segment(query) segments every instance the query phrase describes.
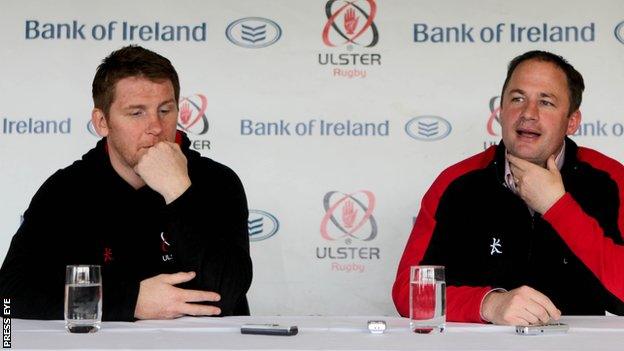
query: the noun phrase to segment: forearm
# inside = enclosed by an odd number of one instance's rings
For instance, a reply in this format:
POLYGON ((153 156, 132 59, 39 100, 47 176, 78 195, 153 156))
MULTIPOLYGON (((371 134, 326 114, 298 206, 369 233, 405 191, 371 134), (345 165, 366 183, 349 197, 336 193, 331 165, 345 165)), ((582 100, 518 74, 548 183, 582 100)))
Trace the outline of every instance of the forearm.
POLYGON ((11 298, 11 316, 16 318, 37 319, 63 319, 65 268, 65 264, 58 258, 62 256, 59 246, 55 246, 56 242, 38 234, 44 230, 36 225, 40 223, 49 223, 40 218, 39 222, 33 220, 27 211, 26 219, 13 238, 0 272, 0 298, 11 298))
POLYGON ((570 194, 566 193, 563 197, 552 206, 544 215, 544 219, 549 222, 574 253, 594 274, 609 291, 620 299, 624 301, 624 257, 624 246, 616 244, 612 239, 607 237, 599 223, 593 218, 585 213, 578 203, 574 200, 570 194))
POLYGON ((447 285, 447 321, 460 322, 483 323, 487 322, 482 317, 481 309, 483 300, 486 294, 492 290, 492 288, 488 286, 483 287, 461 286, 453 286, 447 285))
POLYGON ((0 298, 11 300, 11 317, 15 318, 30 319, 43 319, 47 320, 52 319, 58 320, 63 319, 63 308, 64 304, 63 291, 63 285, 55 284, 51 286, 42 281, 37 284, 28 284, 26 280, 19 278, 12 279, 3 275, 3 279, 0 280, 0 298))
POLYGON ((245 296, 251 284, 252 276, 252 264, 249 255, 245 253, 232 254, 222 253, 217 257, 207 258, 204 262, 202 269, 202 273, 198 275, 198 285, 201 290, 213 291, 219 293, 221 297, 220 301, 213 304, 221 309, 221 316, 232 315, 238 307, 237 305, 245 296))
POLYGON ((252 273, 247 227, 248 212, 244 196, 234 194, 233 199, 243 199, 243 201, 230 200, 222 204, 222 211, 206 211, 202 213, 198 211, 200 200, 210 198, 210 194, 200 191, 203 189, 192 186, 178 199, 169 206, 169 226, 171 237, 171 249, 180 271, 193 271, 197 273, 197 278, 185 287, 216 292, 221 295, 221 301, 215 304, 222 309, 222 315, 230 315, 238 302, 246 293, 251 283, 252 273), (209 213, 209 219, 205 213, 209 213))
MULTIPOLYGON (((447 320, 455 322, 465 322, 482 323, 486 322, 481 315, 481 303, 486 294, 492 290, 490 287, 451 286, 447 285, 446 299, 447 303, 447 320)), ((409 277, 407 274, 404 278, 398 279, 393 290, 393 299, 396 307, 400 315, 404 317, 409 317, 409 277)))

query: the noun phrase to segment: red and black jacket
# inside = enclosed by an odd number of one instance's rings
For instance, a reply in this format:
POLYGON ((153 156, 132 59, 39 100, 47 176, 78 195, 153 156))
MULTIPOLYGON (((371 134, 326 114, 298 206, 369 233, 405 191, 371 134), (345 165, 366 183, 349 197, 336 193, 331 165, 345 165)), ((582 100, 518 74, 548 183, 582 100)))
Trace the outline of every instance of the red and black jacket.
POLYGON ((523 285, 531 286, 549 297, 564 315, 604 315, 605 311, 624 315, 624 249, 622 235, 624 227, 624 210, 621 204, 624 197, 624 165, 588 148, 578 147, 571 139, 566 139, 565 161, 561 171, 566 193, 543 215, 536 213, 532 215, 525 203, 508 189, 504 182, 504 145, 494 146, 447 169, 438 177, 423 198, 420 211, 400 262, 393 290, 393 299, 399 313, 404 316, 409 316, 409 266, 421 264, 433 264, 446 266, 447 296, 447 318, 451 321, 481 322, 480 307, 484 295, 493 288, 513 289, 523 285))

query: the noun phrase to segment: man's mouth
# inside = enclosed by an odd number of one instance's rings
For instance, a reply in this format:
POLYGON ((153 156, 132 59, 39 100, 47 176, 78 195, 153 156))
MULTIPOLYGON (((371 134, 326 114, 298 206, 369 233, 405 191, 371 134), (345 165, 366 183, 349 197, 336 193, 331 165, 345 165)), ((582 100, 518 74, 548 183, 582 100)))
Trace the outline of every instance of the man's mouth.
POLYGON ((537 131, 529 129, 520 128, 516 130, 516 132, 519 137, 533 139, 537 138, 541 136, 541 135, 542 134, 537 131))

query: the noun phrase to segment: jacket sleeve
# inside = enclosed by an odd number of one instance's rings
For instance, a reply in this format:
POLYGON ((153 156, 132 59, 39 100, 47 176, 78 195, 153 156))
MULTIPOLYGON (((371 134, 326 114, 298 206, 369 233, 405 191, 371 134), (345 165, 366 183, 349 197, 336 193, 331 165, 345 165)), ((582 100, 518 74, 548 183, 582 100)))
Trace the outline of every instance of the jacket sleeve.
MULTIPOLYGON (((439 224, 436 221, 436 214, 442 193, 445 187, 440 176, 425 195, 422 201, 420 211, 417 217, 400 262, 392 292, 395 305, 400 315, 409 318, 409 292, 410 266, 421 264, 426 252, 431 244, 431 239, 439 224)), ((492 287, 454 286, 447 283, 447 317, 448 321, 467 322, 486 322, 481 318, 480 309, 482 300, 492 287)))
POLYGON ((42 186, 34 196, 27 210, 24 214, 24 220, 12 240, 0 272, 0 298, 11 298, 11 316, 16 318, 37 319, 63 319, 65 266, 62 260, 61 246, 59 239, 63 232, 58 221, 58 206, 53 206, 54 193, 49 179, 42 186))
MULTIPOLYGON (((0 297, 11 299, 11 315, 16 318, 33 319, 63 319, 65 272, 66 264, 102 264, 102 258, 97 243, 89 238, 88 227, 78 224, 81 215, 74 206, 84 206, 86 200, 73 197, 66 192, 72 186, 67 184, 61 173, 56 173, 47 180, 36 193, 24 215, 24 220, 12 240, 0 272, 0 297)), ((103 275, 103 316, 103 320, 116 320, 133 321, 139 285, 135 280, 121 278, 112 280, 103 275)))
POLYGON ((177 199, 167 206, 168 225, 171 238, 171 250, 182 271, 195 271, 198 275, 191 284, 183 287, 218 292, 222 299, 215 305, 221 308, 223 316, 248 313, 245 295, 251 283, 252 275, 252 265, 249 253, 249 244, 247 224, 248 216, 247 202, 242 184, 234 172, 224 166, 219 166, 223 168, 210 174, 210 179, 200 180, 192 178, 193 183, 190 188, 177 199), (210 185, 202 182, 215 182, 210 185))
MULTIPOLYGON (((570 194, 568 192, 559 200, 544 214, 543 218, 551 224, 556 231, 579 259, 586 265, 601 282, 605 288, 620 300, 624 302, 624 247, 605 235, 604 230, 594 218, 585 213, 579 204, 570 194)), ((624 209, 621 204, 624 200, 624 193, 622 187, 619 187, 619 208, 617 212, 617 224, 620 233, 624 233, 624 209)))

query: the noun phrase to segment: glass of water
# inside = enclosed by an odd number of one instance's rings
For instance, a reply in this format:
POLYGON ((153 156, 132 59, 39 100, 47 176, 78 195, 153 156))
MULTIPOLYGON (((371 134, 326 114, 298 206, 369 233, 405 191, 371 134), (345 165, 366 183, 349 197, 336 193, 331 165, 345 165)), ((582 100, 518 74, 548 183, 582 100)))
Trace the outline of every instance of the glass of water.
POLYGON ((446 320, 446 288, 444 266, 412 266, 410 273, 410 293, 409 297, 410 309, 410 327, 413 332, 418 333, 440 333, 444 331, 446 320))
POLYGON ((101 269, 99 265, 67 265, 66 270, 65 295, 64 308, 64 316, 66 328, 69 332, 76 333, 89 333, 96 332, 100 329, 102 313, 102 288, 101 269))

